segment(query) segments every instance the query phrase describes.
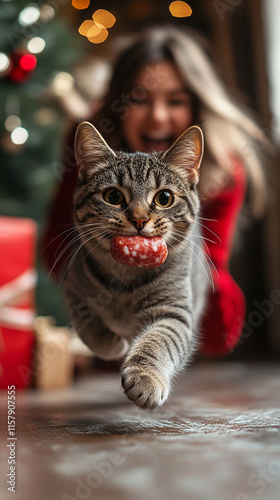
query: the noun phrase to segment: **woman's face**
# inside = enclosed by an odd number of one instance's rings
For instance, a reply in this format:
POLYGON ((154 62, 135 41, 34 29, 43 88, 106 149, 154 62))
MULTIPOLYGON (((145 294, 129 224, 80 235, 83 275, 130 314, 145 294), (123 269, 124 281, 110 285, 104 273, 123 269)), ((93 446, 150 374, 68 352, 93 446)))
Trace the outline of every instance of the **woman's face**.
POLYGON ((184 82, 176 68, 171 62, 164 61, 159 63, 149 65, 143 68, 139 73, 134 86, 127 100, 128 108, 121 121, 122 132, 127 143, 131 151, 149 152, 158 151, 156 152, 164 151, 169 148, 172 144, 183 132, 187 128, 192 124, 193 116, 191 105, 191 95, 187 90, 184 82))

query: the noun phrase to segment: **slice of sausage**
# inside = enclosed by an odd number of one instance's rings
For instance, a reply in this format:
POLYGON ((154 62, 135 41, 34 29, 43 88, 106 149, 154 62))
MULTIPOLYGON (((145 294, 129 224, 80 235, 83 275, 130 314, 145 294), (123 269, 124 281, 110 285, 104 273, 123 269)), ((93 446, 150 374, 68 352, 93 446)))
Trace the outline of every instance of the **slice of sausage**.
POLYGON ((117 235, 112 238, 111 243, 111 248, 110 248, 112 257, 118 262, 125 265, 148 268, 154 268, 158 267, 164 263, 167 257, 168 253, 167 247, 165 241, 160 237, 146 237, 138 235, 134 236, 121 236, 117 235))

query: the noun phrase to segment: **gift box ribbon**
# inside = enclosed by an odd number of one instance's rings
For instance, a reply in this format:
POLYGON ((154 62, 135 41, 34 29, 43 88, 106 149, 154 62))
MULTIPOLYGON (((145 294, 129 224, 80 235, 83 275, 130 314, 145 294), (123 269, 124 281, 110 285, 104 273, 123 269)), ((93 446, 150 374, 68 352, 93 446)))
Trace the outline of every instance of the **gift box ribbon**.
POLYGON ((22 330, 28 330, 32 329, 35 315, 33 309, 29 308, 24 309, 20 309, 19 305, 31 292, 35 288, 37 281, 37 273, 33 270, 27 270, 17 278, 10 282, 0 287, 0 322, 1 326, 22 330))

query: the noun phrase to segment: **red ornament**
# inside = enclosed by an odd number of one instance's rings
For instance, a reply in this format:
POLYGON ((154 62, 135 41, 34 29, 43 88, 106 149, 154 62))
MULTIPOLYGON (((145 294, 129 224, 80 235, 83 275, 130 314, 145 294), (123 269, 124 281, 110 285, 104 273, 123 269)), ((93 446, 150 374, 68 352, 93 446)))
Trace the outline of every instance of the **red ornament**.
POLYGON ((21 51, 17 51, 10 55, 12 63, 11 70, 7 76, 8 80, 17 83, 21 83, 28 79, 32 74, 35 68, 37 63, 37 59, 35 55, 27 53, 21 51))

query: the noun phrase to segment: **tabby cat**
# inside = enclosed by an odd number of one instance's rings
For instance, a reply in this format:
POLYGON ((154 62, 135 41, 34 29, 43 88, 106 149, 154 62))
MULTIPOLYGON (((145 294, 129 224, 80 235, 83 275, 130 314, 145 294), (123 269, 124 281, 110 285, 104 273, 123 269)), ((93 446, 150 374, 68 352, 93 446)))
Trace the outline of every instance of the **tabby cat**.
POLYGON ((75 250, 64 274, 63 286, 70 317, 79 335, 97 357, 107 360, 112 360, 125 357, 122 368, 122 384, 127 397, 141 408, 154 408, 163 404, 169 393, 173 377, 180 372, 191 358, 198 345, 198 323, 204 306, 207 287, 207 280, 198 219, 199 200, 196 188, 203 151, 203 136, 200 127, 194 126, 185 131, 166 152, 153 154, 116 152, 111 149, 96 129, 87 121, 78 126, 75 139, 75 152, 78 169, 78 179, 74 199, 74 221, 77 233, 75 250), (160 267, 150 269, 123 265, 113 259, 110 252, 110 241, 114 235, 137 235, 149 236, 161 236, 167 244, 168 257, 160 267), (139 218, 144 220, 141 228, 136 222, 139 218))

